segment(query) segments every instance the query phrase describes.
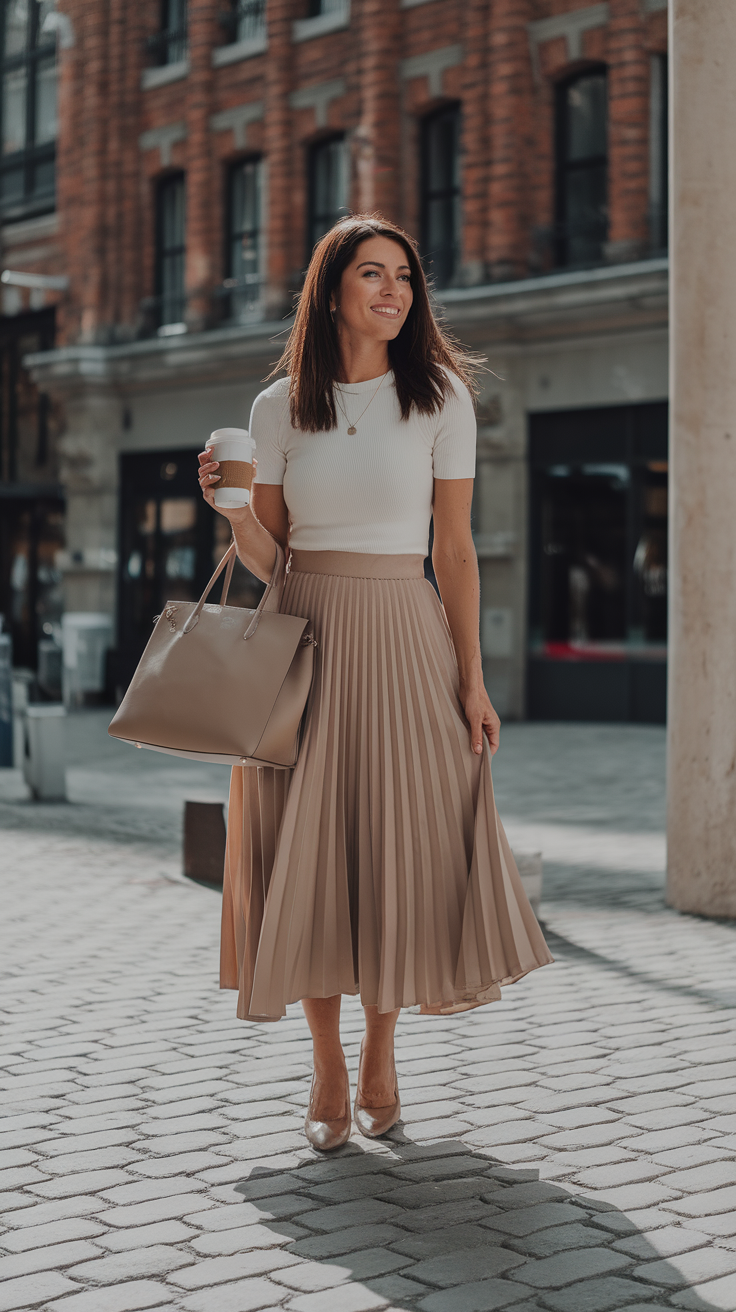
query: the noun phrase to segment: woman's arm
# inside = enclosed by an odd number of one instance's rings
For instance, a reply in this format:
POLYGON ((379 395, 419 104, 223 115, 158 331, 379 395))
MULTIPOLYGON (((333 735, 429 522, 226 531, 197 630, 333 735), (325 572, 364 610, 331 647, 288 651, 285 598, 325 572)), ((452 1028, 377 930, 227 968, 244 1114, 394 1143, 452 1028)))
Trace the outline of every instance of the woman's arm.
POLYGON ((471 742, 475 753, 482 753, 482 733, 487 735, 492 755, 497 751, 499 744, 500 722, 484 686, 479 636, 479 609, 480 591, 477 559, 471 531, 470 516, 473 486, 473 479, 435 479, 433 504, 434 526, 433 565, 454 644, 460 677, 460 697, 470 728, 471 742))
POLYGON ((237 553, 244 565, 265 583, 270 579, 275 560, 274 539, 286 550, 288 543, 289 521, 281 485, 253 484, 251 505, 243 508, 229 509, 214 506, 214 489, 219 478, 219 462, 212 460, 210 450, 199 453, 199 480, 204 498, 212 508, 229 520, 236 543, 237 553))

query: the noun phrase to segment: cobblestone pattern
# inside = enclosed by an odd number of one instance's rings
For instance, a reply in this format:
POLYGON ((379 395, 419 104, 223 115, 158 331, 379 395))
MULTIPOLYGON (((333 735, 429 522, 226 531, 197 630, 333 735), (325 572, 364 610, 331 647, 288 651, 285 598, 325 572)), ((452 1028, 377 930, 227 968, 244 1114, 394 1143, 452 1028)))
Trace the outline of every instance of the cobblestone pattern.
MULTIPOLYGON (((507 729, 495 772, 501 808, 518 849, 543 846, 547 860, 543 918, 557 963, 505 991, 504 1002, 451 1020, 402 1014, 398 1031, 398 1069, 405 1118, 387 1141, 372 1143, 356 1135, 340 1154, 320 1159, 301 1133, 310 1073, 310 1044, 298 1006, 279 1025, 248 1026, 235 1020, 233 995, 217 991, 218 895, 180 878, 177 829, 182 796, 218 795, 224 774, 164 763, 98 740, 99 715, 71 722, 70 807, 30 806, 15 775, 4 771, 2 975, 0 1050, 0 1310, 42 1308, 54 1312, 120 1312, 161 1307, 193 1312, 240 1312, 280 1308, 295 1312, 363 1312, 373 1308, 430 1312, 589 1312, 736 1309, 736 1037, 733 926, 678 915, 664 907, 662 884, 662 736, 658 730, 525 725, 507 729)), ((353 1085, 362 1017, 358 1003, 348 1000, 342 1025, 353 1085)))

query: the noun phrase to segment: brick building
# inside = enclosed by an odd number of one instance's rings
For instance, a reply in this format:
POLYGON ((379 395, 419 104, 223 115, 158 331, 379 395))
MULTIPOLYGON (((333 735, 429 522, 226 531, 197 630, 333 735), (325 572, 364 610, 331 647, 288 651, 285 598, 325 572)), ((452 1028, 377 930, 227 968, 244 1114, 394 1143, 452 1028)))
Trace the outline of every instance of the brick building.
POLYGON ((18 662, 33 665, 37 640, 67 610, 108 611, 117 621, 114 682, 126 680, 164 598, 197 593, 222 545, 222 529, 195 497, 193 456, 215 426, 247 423, 250 404, 275 359, 313 241, 349 209, 378 210, 417 233, 447 321, 462 339, 489 358, 479 413, 479 459, 474 524, 482 577, 482 639, 488 686, 502 716, 663 719, 666 642, 667 296, 667 0, 232 0, 104 0, 0 0, 3 19, 0 202, 2 276, 0 452, 0 608, 13 630, 18 662))

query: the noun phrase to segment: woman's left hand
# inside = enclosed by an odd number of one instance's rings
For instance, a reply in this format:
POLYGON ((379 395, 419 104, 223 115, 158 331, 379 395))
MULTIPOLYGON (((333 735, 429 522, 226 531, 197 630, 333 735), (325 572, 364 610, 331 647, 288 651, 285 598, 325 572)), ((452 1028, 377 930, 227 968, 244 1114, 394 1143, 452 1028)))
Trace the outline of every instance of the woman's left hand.
POLYGON ((500 735, 500 720, 490 701, 484 686, 475 686, 469 689, 464 689, 461 684, 460 697, 470 729, 471 744, 474 752, 479 755, 483 749, 483 735, 487 736, 492 756, 496 753, 499 747, 500 735))

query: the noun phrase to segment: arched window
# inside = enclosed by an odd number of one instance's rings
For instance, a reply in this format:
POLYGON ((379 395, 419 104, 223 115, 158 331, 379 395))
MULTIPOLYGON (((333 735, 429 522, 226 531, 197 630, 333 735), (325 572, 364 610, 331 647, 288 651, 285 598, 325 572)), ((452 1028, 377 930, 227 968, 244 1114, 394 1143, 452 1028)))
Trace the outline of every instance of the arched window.
POLYGON ((556 111, 556 263, 563 266, 596 264, 601 261, 608 232, 607 184, 608 164, 607 128, 607 76, 604 68, 582 73, 557 87, 556 111))

